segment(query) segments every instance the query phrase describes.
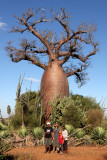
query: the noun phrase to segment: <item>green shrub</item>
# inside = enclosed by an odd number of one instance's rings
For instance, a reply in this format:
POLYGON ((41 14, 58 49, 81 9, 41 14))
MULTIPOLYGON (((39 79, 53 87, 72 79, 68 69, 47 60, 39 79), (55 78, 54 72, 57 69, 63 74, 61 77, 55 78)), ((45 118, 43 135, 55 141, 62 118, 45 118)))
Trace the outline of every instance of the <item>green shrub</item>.
POLYGON ((6 130, 4 131, 0 131, 0 138, 7 138, 9 135, 8 131, 6 130))
POLYGON ((0 139, 0 158, 1 160, 6 158, 7 159, 5 155, 5 153, 14 148, 14 147, 11 146, 11 144, 7 144, 1 141, 1 137, 0 139))
POLYGON ((106 143, 107 139, 107 134, 105 130, 101 127, 96 127, 93 131, 91 136, 94 141, 98 144, 102 144, 106 143))
POLYGON ((103 121, 102 127, 107 131, 107 117, 105 117, 103 121))
POLYGON ((33 132, 33 135, 35 138, 40 140, 43 136, 43 134, 44 132, 42 128, 38 127, 34 128, 32 132, 33 132))
POLYGON ((85 144, 88 145, 89 145, 93 143, 93 142, 90 135, 86 135, 84 136, 85 144))
POLYGON ((89 109, 86 114, 87 114, 88 122, 90 124, 92 124, 92 126, 97 127, 97 126, 101 126, 103 121, 104 113, 105 112, 101 109, 89 109))
POLYGON ((8 119, 4 119, 4 123, 3 124, 7 126, 8 126, 8 119))
POLYGON ((28 134, 26 127, 22 127, 19 131, 19 133, 18 133, 21 138, 25 138, 27 136, 25 135, 29 135, 28 134))
POLYGON ((7 126, 0 122, 0 130, 7 130, 9 128, 7 126))
POLYGON ((65 125, 66 130, 68 131, 68 135, 72 134, 74 130, 74 127, 71 125, 67 125, 69 124, 65 125))
POLYGON ((85 130, 82 130, 79 128, 75 130, 76 134, 75 133, 75 138, 80 138, 84 137, 86 133, 85 134, 85 130))

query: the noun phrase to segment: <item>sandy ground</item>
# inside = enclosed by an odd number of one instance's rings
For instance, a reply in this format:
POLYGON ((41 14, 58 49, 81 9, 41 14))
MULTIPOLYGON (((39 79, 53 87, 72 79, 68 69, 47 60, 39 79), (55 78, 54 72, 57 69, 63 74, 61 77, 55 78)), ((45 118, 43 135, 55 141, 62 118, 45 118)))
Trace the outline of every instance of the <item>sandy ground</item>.
POLYGON ((50 153, 44 153, 44 146, 37 146, 35 147, 26 147, 16 148, 8 152, 10 153, 7 154, 12 155, 16 155, 21 156, 21 159, 24 160, 107 160, 107 146, 101 146, 89 147, 85 146, 77 147, 69 147, 68 153, 64 153, 62 154, 58 153, 54 153, 53 151, 50 153))

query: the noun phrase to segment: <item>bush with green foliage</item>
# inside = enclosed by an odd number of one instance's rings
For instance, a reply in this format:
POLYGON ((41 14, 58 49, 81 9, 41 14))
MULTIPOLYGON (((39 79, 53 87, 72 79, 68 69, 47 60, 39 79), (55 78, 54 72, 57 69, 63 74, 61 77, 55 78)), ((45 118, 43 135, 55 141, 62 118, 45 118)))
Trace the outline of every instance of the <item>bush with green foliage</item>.
POLYGON ((0 138, 7 138, 9 135, 8 130, 2 130, 4 131, 0 131, 0 138))
POLYGON ((12 147, 10 143, 8 144, 5 143, 1 141, 1 137, 0 140, 0 158, 1 160, 6 159, 7 160, 6 155, 5 156, 6 152, 7 152, 13 149, 15 147, 12 147))
POLYGON ((18 134, 21 138, 25 138, 28 134, 28 132, 26 128, 26 127, 23 126, 18 132, 18 134))
POLYGON ((82 127, 85 126, 86 120, 85 114, 84 113, 81 108, 81 100, 80 102, 77 98, 77 100, 73 100, 73 99, 69 97, 67 100, 66 104, 63 111, 63 122, 66 124, 70 124, 74 126, 76 128, 82 127))
POLYGON ((102 126, 107 132, 107 116, 105 116, 103 120, 102 126))
POLYGON ((7 130, 9 128, 1 122, 0 123, 0 131, 3 130, 7 130))
POLYGON ((74 130, 74 127, 71 125, 67 125, 69 124, 65 125, 65 127, 68 133, 68 135, 72 134, 74 130))
POLYGON ((81 101, 77 99, 75 100, 71 98, 73 97, 64 97, 62 100, 59 95, 56 98, 56 100, 51 101, 50 105, 52 105, 52 113, 50 118, 52 123, 53 124, 58 123, 60 125, 66 124, 70 124, 77 128, 80 127, 84 126, 85 124, 86 118, 84 112, 82 112, 81 105, 81 101))
POLYGON ((90 109, 101 109, 100 103, 97 103, 95 98, 91 97, 85 97, 81 95, 75 94, 77 95, 71 94, 71 96, 73 100, 77 100, 77 99, 82 102, 80 103, 82 104, 81 107, 81 109, 86 112, 87 111, 90 109))
POLYGON ((98 116, 94 116, 94 118, 97 117, 97 124, 101 124, 102 123, 104 114, 102 108, 101 108, 99 103, 96 102, 96 100, 90 97, 84 97, 80 95, 73 95, 73 94, 69 97, 65 97, 62 99, 61 100, 60 95, 56 96, 56 99, 52 101, 51 101, 50 105, 52 105, 52 113, 50 119, 52 123, 53 124, 58 123, 60 125, 66 124, 70 124, 74 126, 76 128, 81 128, 89 124, 91 124, 93 125, 92 119, 89 120, 89 110, 94 112, 96 114, 94 115, 98 115, 98 116))
POLYGON ((84 132, 86 131, 80 128, 77 128, 75 131, 76 135, 75 133, 75 138, 80 138, 84 137, 86 133, 84 132))
POLYGON ((103 122, 104 112, 102 109, 89 109, 86 114, 88 119, 88 123, 93 125, 93 127, 101 126, 103 122))
POLYGON ((38 127, 37 127, 32 130, 32 131, 34 138, 39 139, 39 140, 43 138, 43 136, 44 132, 42 128, 38 127))
POLYGON ((98 144, 105 144, 107 141, 107 132, 101 127, 98 127, 94 128, 94 129, 91 136, 94 141, 98 144))
POLYGON ((82 138, 84 138, 85 142, 86 145, 90 145, 94 143, 93 142, 90 135, 86 135, 82 138))

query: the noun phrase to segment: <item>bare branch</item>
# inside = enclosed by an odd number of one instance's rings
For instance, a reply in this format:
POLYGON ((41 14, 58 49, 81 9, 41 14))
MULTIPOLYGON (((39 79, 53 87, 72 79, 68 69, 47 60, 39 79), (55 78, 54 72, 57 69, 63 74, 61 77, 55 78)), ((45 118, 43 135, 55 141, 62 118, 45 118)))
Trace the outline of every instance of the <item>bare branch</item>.
POLYGON ((20 57, 16 58, 15 59, 11 53, 10 55, 10 59, 11 57, 12 61, 17 63, 18 62, 22 60, 27 60, 31 62, 32 62, 32 64, 36 65, 41 68, 44 69, 46 69, 48 67, 44 64, 43 64, 34 58, 29 56, 29 55, 26 54, 24 57, 24 55, 20 57))
POLYGON ((29 26, 24 20, 24 23, 31 33, 35 35, 36 37, 40 39, 40 40, 46 47, 48 51, 50 58, 51 59, 53 59, 53 53, 51 48, 48 42, 38 33, 34 30, 32 26, 29 26))
POLYGON ((11 42, 9 42, 9 46, 7 47, 6 48, 7 52, 8 50, 9 55, 13 62, 17 62, 16 63, 22 60, 27 60, 31 62, 33 63, 31 64, 34 64, 44 69, 46 69, 47 66, 39 61, 38 57, 35 56, 37 55, 31 55, 27 53, 31 53, 31 51, 27 51, 27 49, 25 45, 26 50, 25 48, 25 50, 18 49, 14 47, 11 46, 11 42))
POLYGON ((75 36, 79 34, 87 33, 87 31, 79 31, 75 32, 70 36, 66 38, 61 41, 60 42, 58 46, 56 48, 56 52, 58 52, 62 45, 66 43, 72 39, 75 39, 75 36))
POLYGON ((80 36, 75 36, 73 44, 72 42, 69 48, 69 51, 67 52, 58 52, 59 57, 64 56, 68 56, 69 54, 72 58, 76 58, 83 62, 87 62, 86 61, 90 56, 95 55, 98 50, 97 48, 98 44, 92 40, 92 38, 90 34, 89 35, 87 38, 88 39, 82 39, 82 37, 80 36), (91 52, 86 56, 85 57, 75 53, 76 51, 77 53, 77 48, 76 50, 77 46, 77 40, 81 40, 80 41, 85 43, 86 44, 91 44, 94 48, 92 52, 91 52))
POLYGON ((46 19, 45 14, 45 10, 39 9, 36 10, 36 12, 32 12, 33 8, 32 8, 27 11, 28 12, 23 13, 22 18, 19 18, 19 17, 15 15, 15 17, 19 20, 21 25, 24 25, 24 21, 26 21, 29 25, 33 27, 37 24, 39 23, 53 21, 51 19, 47 20, 49 19, 46 19), (35 16, 36 17, 35 14, 36 16, 39 11, 39 14, 41 10, 42 11, 41 16, 38 20, 35 18, 35 20, 32 24, 32 22, 29 22, 29 19, 35 16))
POLYGON ((59 57, 66 56, 70 53, 68 52, 60 52, 58 53, 59 57))
POLYGON ((16 32, 17 32, 24 33, 22 32, 29 30, 27 28, 23 29, 18 27, 12 27, 12 31, 11 29, 9 33, 16 32))
POLYGON ((67 76, 68 77, 74 75, 74 74, 78 76, 78 73, 76 72, 82 72, 82 70, 81 69, 77 69, 75 70, 74 70, 66 74, 67 76))
POLYGON ((29 10, 21 16, 23 17, 21 18, 17 17, 19 16, 14 16, 17 18, 21 25, 23 25, 27 28, 22 29, 22 28, 15 27, 17 28, 13 27, 14 28, 10 31, 13 32, 18 32, 22 33, 27 30, 28 30, 42 42, 46 47, 48 51, 49 57, 49 59, 53 59, 53 53, 51 48, 47 40, 40 35, 34 28, 35 25, 42 22, 47 22, 52 20, 47 20, 44 16, 45 12, 43 9, 41 16, 39 20, 35 20, 35 22, 33 23, 29 22, 29 19, 37 14, 40 10, 41 9, 35 11, 37 12, 33 13, 32 14, 32 9, 31 9, 29 10))
POLYGON ((64 8, 61 8, 61 13, 60 13, 60 16, 58 15, 58 16, 54 12, 52 9, 53 15, 55 16, 55 20, 57 20, 63 27, 64 28, 67 34, 67 37, 69 37, 70 36, 70 32, 68 27, 68 21, 66 21, 66 19, 68 19, 69 17, 68 13, 66 13, 64 8), (65 20, 65 21, 64 21, 65 20))
POLYGON ((73 53, 71 53, 71 56, 80 60, 83 62, 87 62, 86 61, 90 56, 95 55, 98 50, 96 47, 96 46, 95 44, 93 52, 90 52, 85 58, 77 54, 73 53))
POLYGON ((22 39, 20 45, 23 50, 27 52, 25 53, 47 53, 48 55, 48 51, 44 49, 40 49, 37 47, 36 46, 36 42, 34 41, 28 42, 28 40, 24 39, 22 39))
POLYGON ((85 78, 87 77, 87 73, 85 73, 85 71, 87 68, 89 64, 83 64, 85 65, 81 65, 80 68, 76 69, 70 71, 70 68, 68 68, 68 72, 66 72, 67 77, 74 75, 75 75, 76 79, 76 81, 79 85, 79 87, 85 84, 86 80, 89 80, 85 78))
POLYGON ((35 14, 40 10, 37 9, 35 13, 32 13, 33 8, 30 9, 29 8, 27 12, 23 13, 22 17, 24 20, 26 16, 26 21, 28 21, 31 17, 35 16, 35 14))
POLYGON ((61 61, 60 59, 59 63, 61 66, 70 58, 70 55, 65 56, 61 61))

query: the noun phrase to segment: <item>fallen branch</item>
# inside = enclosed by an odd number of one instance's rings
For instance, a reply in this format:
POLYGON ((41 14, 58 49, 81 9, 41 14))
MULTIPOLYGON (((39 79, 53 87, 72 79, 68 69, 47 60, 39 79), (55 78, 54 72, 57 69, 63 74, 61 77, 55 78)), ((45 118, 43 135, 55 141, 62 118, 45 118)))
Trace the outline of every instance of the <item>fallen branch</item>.
POLYGON ((84 144, 84 142, 80 142, 80 143, 74 145, 75 147, 80 145, 84 144))
POLYGON ((17 141, 13 140, 12 143, 16 143, 25 142, 27 140, 25 139, 21 140, 19 140, 17 141))

